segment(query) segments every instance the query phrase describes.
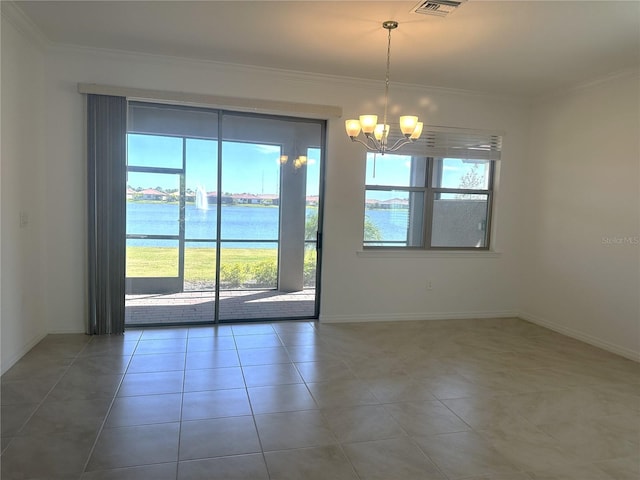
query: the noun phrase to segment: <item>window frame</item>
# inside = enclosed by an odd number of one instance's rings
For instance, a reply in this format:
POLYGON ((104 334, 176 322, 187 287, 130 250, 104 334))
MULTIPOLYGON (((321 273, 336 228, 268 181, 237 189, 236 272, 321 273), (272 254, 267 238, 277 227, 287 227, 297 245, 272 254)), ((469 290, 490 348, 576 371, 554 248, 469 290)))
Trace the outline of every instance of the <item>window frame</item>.
MULTIPOLYGON (((419 192, 424 194, 422 217, 422 241, 420 245, 409 245, 409 230, 405 242, 397 241, 397 243, 404 243, 404 246, 374 245, 380 241, 364 239, 364 229, 362 237, 362 248, 366 251, 448 251, 481 252, 491 251, 493 208, 493 203, 495 192, 495 182, 496 160, 482 159, 476 159, 481 162, 488 162, 489 166, 487 189, 473 189, 438 187, 433 187, 434 167, 438 160, 444 163, 444 159, 467 160, 463 158, 411 155, 411 162, 415 159, 424 158, 426 162, 425 177, 423 181, 424 186, 400 186, 379 184, 375 185, 365 184, 365 195, 364 216, 366 216, 366 194, 370 191, 377 191, 419 192), (484 246, 480 247, 462 246, 433 246, 433 213, 437 194, 449 194, 482 195, 487 197, 485 234, 484 239, 484 246)), ((365 161, 369 161, 368 156, 365 161)), ((387 241, 391 243, 396 241, 387 241)))

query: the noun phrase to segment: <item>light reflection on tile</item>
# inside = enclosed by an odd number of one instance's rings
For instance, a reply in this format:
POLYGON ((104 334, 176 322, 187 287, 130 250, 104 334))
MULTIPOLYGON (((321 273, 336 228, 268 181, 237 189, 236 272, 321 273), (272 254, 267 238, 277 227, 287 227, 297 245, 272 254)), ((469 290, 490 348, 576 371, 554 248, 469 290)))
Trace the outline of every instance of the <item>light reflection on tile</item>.
POLYGON ((239 366, 240 364, 236 350, 214 350, 210 351, 204 351, 188 352, 186 356, 186 370, 221 368, 239 366))
POLYGON ((184 370, 185 366, 185 357, 184 353, 169 353, 165 354, 139 354, 134 356, 128 366, 127 373, 137 373, 158 372, 167 371, 184 370))
POLYGON ((291 363, 291 360, 285 348, 283 347, 270 347, 266 348, 255 348, 238 350, 238 354, 242 366, 261 365, 291 363))
POLYGON ((248 398, 246 389, 242 388, 240 389, 233 389, 193 392, 186 392, 183 394, 182 411, 182 421, 213 418, 251 415, 251 409, 248 398))
POLYGON ((241 388, 245 387, 245 383, 241 367, 225 367, 223 368, 186 370, 183 390, 186 392, 210 390, 228 389, 241 388))
POLYGON ((207 336, 203 337, 189 337, 187 344, 187 352, 207 351, 222 350, 234 350, 236 347, 236 342, 232 336, 207 336))
POLYGON ((366 382, 359 380, 338 380, 330 382, 309 383, 308 386, 311 393, 320 407, 325 408, 343 406, 368 405, 378 404, 378 400, 374 396, 368 389, 366 382))
POLYGON ((126 396, 149 395, 173 393, 180 393, 183 389, 183 383, 184 371, 168 371, 166 372, 134 373, 125 375, 120 388, 118 392, 118 396, 126 396))
POLYGON ((345 363, 339 360, 330 359, 325 361, 303 362, 294 364, 305 382, 309 383, 330 382, 340 380, 355 380, 356 376, 349 369, 345 363))
POLYGON ((318 408, 316 403, 304 384, 295 384, 291 385, 283 385, 247 388, 254 414, 273 413, 292 411, 310 410, 318 408))
POLYGON ((290 384, 303 383, 302 378, 293 364, 289 363, 266 365, 244 366, 242 369, 247 387, 290 384))
POLYGON ((152 340, 141 340, 138 344, 134 354, 147 354, 170 353, 176 353, 185 352, 187 343, 186 336, 182 338, 167 338, 152 340))
POLYGON ((264 348, 277 347, 281 347, 282 343, 278 335, 273 333, 269 334, 241 335, 235 337, 235 343, 238 349, 264 348))

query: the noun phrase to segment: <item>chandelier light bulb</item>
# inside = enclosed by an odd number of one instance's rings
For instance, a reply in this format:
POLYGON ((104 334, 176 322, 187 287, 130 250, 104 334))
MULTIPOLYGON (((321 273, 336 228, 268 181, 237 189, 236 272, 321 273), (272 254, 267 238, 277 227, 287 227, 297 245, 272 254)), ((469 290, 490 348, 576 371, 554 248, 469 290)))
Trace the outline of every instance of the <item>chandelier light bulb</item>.
POLYGON ((355 119, 350 119, 345 121, 345 126, 348 136, 352 137, 356 137, 360 134, 361 128, 360 121, 355 119))
POLYGON ((374 135, 375 139, 379 141, 383 140, 384 142, 388 138, 389 130, 389 126, 387 123, 386 125, 382 124, 377 124, 374 131, 374 135))
POLYGON ((410 137, 413 133, 417 125, 418 121, 418 116, 401 116, 399 120, 400 122, 400 128, 402 132, 406 137, 410 137))
POLYGON ((360 126, 364 134, 369 134, 373 133, 377 124, 378 116, 376 115, 361 115, 359 118, 360 126))

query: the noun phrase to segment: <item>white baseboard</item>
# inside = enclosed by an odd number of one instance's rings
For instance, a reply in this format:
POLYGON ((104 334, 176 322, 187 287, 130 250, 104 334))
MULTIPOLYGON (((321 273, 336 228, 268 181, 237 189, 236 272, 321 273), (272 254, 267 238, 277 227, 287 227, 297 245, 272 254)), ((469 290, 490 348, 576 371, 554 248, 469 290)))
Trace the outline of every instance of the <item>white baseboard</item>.
POLYGON ((23 345, 20 349, 7 359, 2 359, 2 365, 0 370, 0 374, 3 374, 7 371, 16 363, 27 353, 36 345, 48 335, 48 333, 45 333, 37 335, 30 341, 23 345))
POLYGON ((446 320, 499 318, 518 317, 518 311, 506 311, 488 312, 484 312, 423 313, 401 314, 365 314, 343 315, 320 315, 319 320, 320 323, 352 323, 375 322, 408 321, 423 321, 446 320))
POLYGON ((427 314, 423 313, 405 314, 365 314, 343 315, 320 315, 319 322, 329 324, 352 323, 407 321, 424 321, 469 319, 500 318, 517 317, 530 322, 613 353, 640 363, 640 352, 605 341, 580 331, 574 330, 525 312, 517 311, 498 311, 496 312, 470 312, 436 313, 427 314))
POLYGON ((610 352, 640 363, 640 351, 636 351, 610 342, 605 341, 593 336, 580 331, 569 328, 548 320, 531 314, 526 312, 520 312, 518 316, 523 319, 567 336, 584 342, 610 352))

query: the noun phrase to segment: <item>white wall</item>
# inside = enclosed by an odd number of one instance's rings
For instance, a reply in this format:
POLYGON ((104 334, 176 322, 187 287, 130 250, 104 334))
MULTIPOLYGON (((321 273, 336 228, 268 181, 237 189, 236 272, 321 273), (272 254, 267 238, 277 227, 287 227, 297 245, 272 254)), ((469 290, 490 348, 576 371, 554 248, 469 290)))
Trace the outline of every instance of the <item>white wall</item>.
POLYGON ((46 247, 47 269, 47 320, 51 332, 83 331, 86 308, 84 297, 86 281, 84 115, 83 97, 76 92, 77 82, 98 83, 130 87, 343 106, 344 118, 329 121, 325 201, 325 224, 321 319, 328 321, 507 315, 517 313, 517 294, 513 280, 516 275, 516 227, 519 172, 525 152, 527 116, 523 104, 513 99, 391 85, 391 99, 395 108, 405 111, 417 109, 428 124, 506 131, 500 183, 495 216, 496 244, 502 255, 454 258, 427 256, 396 258, 376 258, 356 255, 361 248, 364 188, 364 153, 361 147, 350 142, 344 132, 343 121, 372 106, 383 94, 383 83, 314 76, 180 59, 77 49, 57 48, 47 53, 47 143, 48 163, 56 166, 47 170, 47 197, 56 200, 47 204, 44 214, 48 233, 46 247), (433 281, 433 291, 426 292, 426 279, 433 281))
POLYGON ((526 170, 526 186, 522 196, 524 200, 521 229, 523 233, 521 310, 523 317, 633 358, 640 359, 640 168, 640 79, 636 71, 537 101, 532 111, 529 160, 526 170))
POLYGON ((48 329, 44 313, 43 280, 47 275, 42 253, 43 237, 47 234, 43 227, 45 198, 44 189, 43 123, 44 117, 44 54, 28 37, 6 20, 3 14, 1 29, 1 121, 2 128, 1 145, 0 217, 2 221, 0 243, 2 274, 0 305, 1 371, 5 371, 30 348, 46 334, 48 329), (28 215, 28 224, 20 226, 20 213, 28 215))

